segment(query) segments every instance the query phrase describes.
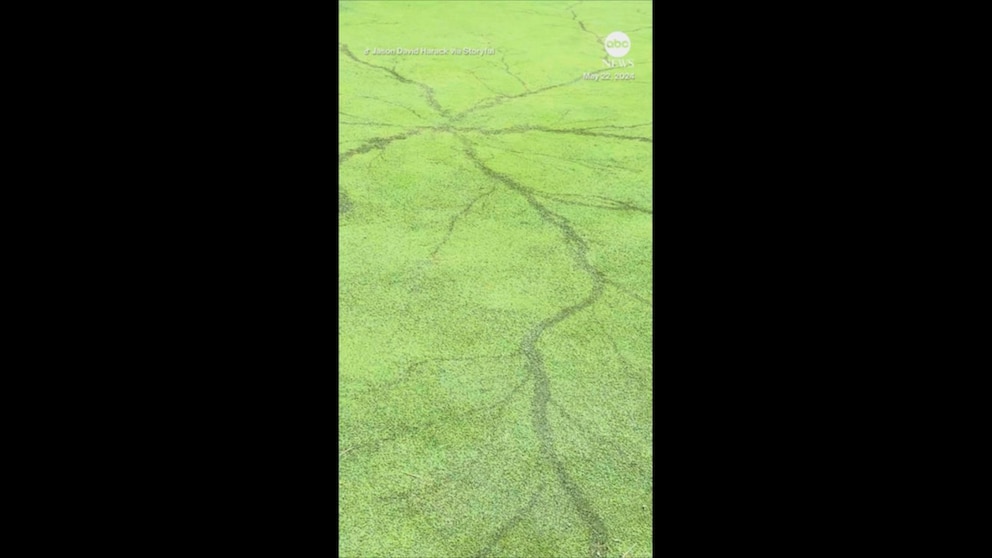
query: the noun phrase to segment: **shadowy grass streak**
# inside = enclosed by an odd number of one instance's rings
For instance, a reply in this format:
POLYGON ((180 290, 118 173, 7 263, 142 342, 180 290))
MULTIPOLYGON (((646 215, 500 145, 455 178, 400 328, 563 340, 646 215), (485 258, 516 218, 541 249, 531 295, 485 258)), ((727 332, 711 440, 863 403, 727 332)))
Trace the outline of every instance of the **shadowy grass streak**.
POLYGON ((605 282, 604 277, 587 259, 587 245, 571 225, 568 220, 553 212, 539 202, 531 190, 487 166, 481 161, 467 140, 460 138, 465 145, 467 157, 484 173, 522 195, 539 214, 541 218, 561 231, 567 244, 573 248, 573 256, 577 263, 593 280, 592 292, 579 303, 562 309, 557 313, 539 323, 526 334, 520 346, 527 362, 527 368, 534 379, 534 395, 532 401, 532 422, 540 442, 542 454, 549 460, 561 485, 571 500, 577 512, 589 530, 591 555, 596 557, 597 549, 603 548, 609 537, 608 529, 602 519, 589 503, 582 490, 569 474, 555 447, 552 431, 548 419, 548 404, 550 400, 550 382, 537 343, 544 332, 576 313, 592 305, 601 297, 605 282))

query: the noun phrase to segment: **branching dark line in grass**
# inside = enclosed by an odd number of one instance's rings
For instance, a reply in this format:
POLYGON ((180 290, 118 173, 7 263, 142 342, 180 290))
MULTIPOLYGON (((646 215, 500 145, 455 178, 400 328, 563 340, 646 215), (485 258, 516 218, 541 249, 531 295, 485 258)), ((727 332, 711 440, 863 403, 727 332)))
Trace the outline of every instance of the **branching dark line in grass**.
MULTIPOLYGON (((650 390, 652 375, 650 368, 637 367, 626 358, 620 351, 615 339, 602 325, 602 321, 597 318, 596 321, 599 326, 600 331, 605 335, 610 342, 618 358, 620 359, 624 366, 621 368, 626 376, 637 382, 646 384, 650 390)), ((615 308, 607 302, 611 309, 615 308)))
MULTIPOLYGON (((479 462, 485 460, 492 459, 486 452, 479 452, 476 456, 460 465, 456 471, 445 469, 446 474, 434 477, 434 481, 431 485, 411 488, 411 489, 395 492, 378 498, 379 501, 397 501, 420 497, 432 489, 445 487, 446 485, 455 484, 467 477, 471 477, 474 473, 479 462)), ((436 495, 437 490, 433 491, 436 495)))
MULTIPOLYGON (((383 501, 395 501, 408 499, 421 496, 433 489, 439 489, 448 485, 459 483, 467 478, 471 482, 471 477, 476 473, 479 462, 492 459, 491 455, 483 451, 479 451, 474 457, 462 463, 456 468, 451 469, 445 468, 445 474, 433 477, 433 483, 427 486, 416 487, 382 496, 377 499, 383 501)), ((490 431, 479 437, 486 440, 492 440, 494 436, 490 431)), ((511 393, 515 393, 527 383, 528 379, 516 386, 511 393)), ((493 430, 500 427, 500 423, 494 423, 493 430)))
POLYGON ((402 128, 406 129, 410 128, 409 126, 392 124, 376 122, 361 122, 339 121, 339 124, 347 125, 366 126, 391 127, 389 128, 402 128))
POLYGON ((614 288, 632 298, 641 302, 649 307, 653 307, 653 303, 649 300, 631 291, 625 287, 621 285, 610 279, 606 279, 606 284, 614 288))
POLYGON ((427 359, 411 363, 405 367, 399 375, 390 381, 380 386, 373 386, 365 390, 356 392, 355 396, 361 396, 373 393, 377 395, 411 379, 414 377, 413 372, 427 365, 432 365, 453 362, 470 362, 490 360, 504 360, 521 355, 519 351, 497 355, 482 355, 467 357, 456 357, 427 359))
POLYGON ((629 129, 638 128, 646 126, 651 126, 653 122, 625 126, 609 125, 600 126, 577 128, 571 128, 574 130, 586 130, 609 129, 629 129))
POLYGON ((339 154, 339 165, 348 159, 355 155, 366 153, 375 149, 383 149, 392 142, 404 139, 421 133, 421 130, 413 130, 396 135, 387 137, 378 137, 370 139, 364 144, 343 153, 339 154))
POLYGON ((519 125, 514 127, 499 129, 473 129, 469 130, 485 135, 494 135, 535 132, 554 133, 576 135, 594 137, 602 137, 625 140, 629 140, 650 143, 654 143, 651 138, 636 136, 625 136, 625 135, 590 132, 585 129, 561 129, 538 126, 519 125))
POLYGON ((574 305, 566 307, 534 326, 524 337, 521 343, 521 351, 527 360, 527 368, 534 380, 534 392, 532 402, 532 419, 535 432, 540 442, 542 454, 551 464, 562 487, 571 500, 575 509, 588 528, 591 548, 598 548, 609 539, 608 529, 602 519, 587 499, 583 491, 569 474, 555 447, 553 432, 548 421, 548 404, 551 398, 549 377, 544 365, 543 358, 537 344, 544 333, 569 317, 591 306, 601 297, 604 286, 604 278, 599 270, 592 266, 587 257, 588 246, 568 220, 553 212, 541 203, 530 189, 488 166, 479 158, 469 141, 459 136, 465 147, 465 155, 486 175, 521 195, 539 215, 542 220, 558 229, 578 266, 592 279, 593 286, 589 295, 574 305))
POLYGON ((374 157, 369 159, 366 165, 366 171, 369 176, 371 176, 372 170, 372 164, 380 160, 384 159, 385 150, 383 149, 378 151, 378 154, 374 157))
POLYGON ((533 492, 527 504, 518 509, 516 513, 505 521, 497 528, 489 542, 475 555, 475 558, 486 558, 504 538, 530 513, 544 489, 543 486, 533 492))
MULTIPOLYGON (((557 193, 541 191, 535 191, 541 194, 547 194, 554 195, 566 198, 569 197, 585 200, 599 200, 607 203, 633 205, 628 202, 605 196, 593 194, 581 194, 561 193, 557 193)), ((645 211, 649 211, 647 208, 637 208, 645 211)))
MULTIPOLYGON (((542 17, 551 17, 552 15, 547 12, 525 9, 513 9, 513 13, 527 14, 531 14, 542 17)), ((517 5, 524 4, 524 2, 516 2, 512 5, 517 5)))
POLYGON ((495 94, 497 98, 503 97, 505 95, 494 89, 487 83, 483 80, 474 72, 470 70, 465 70, 472 76, 490 92, 495 94))
POLYGON ((396 432, 387 436, 360 443, 355 445, 355 449, 363 449, 365 455, 378 451, 386 443, 418 434, 425 431, 430 431, 437 426, 459 420, 463 420, 484 415, 490 415, 489 418, 498 418, 504 413, 507 407, 526 384, 530 382, 532 378, 528 377, 517 383, 507 395, 498 401, 490 405, 484 405, 474 409, 460 413, 452 414, 444 418, 413 426, 400 427, 396 432))
POLYGON ((620 457, 616 460, 625 465, 631 470, 650 475, 653 470, 652 462, 633 457, 612 439, 598 433, 598 429, 586 421, 577 419, 556 402, 552 400, 550 404, 563 420, 563 424, 577 436, 582 438, 595 440, 594 444, 587 444, 599 454, 603 454, 603 449, 612 450, 615 455, 620 457))
MULTIPOLYGON (((524 86, 525 92, 504 96, 479 79, 496 96, 482 100, 452 117, 438 102, 433 88, 397 73, 395 65, 391 68, 365 62, 354 55, 346 44, 338 43, 341 53, 355 62, 386 73, 397 82, 419 87, 431 109, 447 119, 447 124, 436 126, 403 126, 369 123, 365 124, 407 128, 404 132, 393 136, 372 138, 362 145, 339 154, 339 164, 356 155, 379 149, 380 157, 389 144, 429 130, 452 132, 466 146, 465 154, 485 175, 522 196, 543 221, 561 232, 562 245, 585 275, 593 282, 590 292, 578 302, 562 308, 531 327, 523 337, 518 351, 507 355, 465 357, 425 360, 408 365, 397 378, 359 395, 368 395, 401 397, 403 392, 396 387, 407 381, 420 377, 424 367, 447 362, 483 361, 523 355, 527 374, 508 392, 497 402, 440 417, 418 425, 384 424, 383 431, 367 433, 387 436, 351 446, 340 455, 366 456, 394 440, 429 433, 439 426, 476 417, 494 421, 504 414, 514 400, 519 401, 519 393, 532 381, 531 418, 543 458, 552 468, 560 486, 568 496, 575 510, 588 530, 590 555, 598 558, 610 539, 607 526, 582 489, 569 473, 559 453, 548 415, 550 405, 564 411, 551 397, 551 381, 539 345, 544 334, 576 313, 592 308, 601 299, 608 280, 588 259, 588 244, 569 220, 546 205, 551 202, 651 214, 651 210, 638 207, 628 202, 593 196, 570 198, 568 194, 550 194, 527 187, 488 166, 458 131, 470 131, 492 136, 529 132, 566 134, 653 143, 649 138, 606 133, 601 130, 638 128, 649 124, 626 126, 596 126, 585 128, 560 128, 555 124, 551 126, 515 126, 500 130, 453 128, 451 124, 475 112, 579 82, 583 77, 531 90, 522 79, 511 71, 504 57, 501 61, 504 71, 524 86)), ((531 494, 529 502, 500 524, 476 556, 484 557, 496 552, 500 544, 528 515, 547 486, 543 484, 531 494)), ((431 253, 432 258, 449 241, 459 220, 469 214, 478 201, 496 191, 497 185, 477 196, 458 213, 450 218, 445 236, 431 253)), ((417 487, 416 491, 431 490, 455 477, 449 473, 442 480, 425 472, 432 480, 417 487)), ((595 36, 601 45, 602 39, 587 28, 572 10, 572 18, 584 32, 595 36)), ((343 213, 341 200, 350 209, 348 197, 339 192, 339 214, 343 213)), ((610 341, 622 362, 629 364, 619 351, 615 340, 610 336, 610 341)), ((619 289, 650 306, 650 302, 614 284, 619 289)), ((408 107, 380 99, 413 112, 419 118, 424 118, 408 107)), ((589 72, 595 74, 612 70, 605 68, 589 72)), ((510 376, 517 378, 518 370, 510 376)))
POLYGON ((416 85, 422 90, 428 103, 434 111, 443 116, 447 116, 450 113, 440 105, 437 100, 433 88, 423 83, 412 80, 401 75, 392 69, 362 61, 351 52, 347 45, 343 43, 339 43, 339 50, 355 62, 366 66, 384 71, 391 75, 393 78, 402 83, 416 85))
POLYGON ((387 100, 376 97, 366 96, 357 96, 357 98, 362 98, 376 101, 381 102, 402 108, 410 112, 419 118, 419 119, 424 120, 425 118, 421 115, 412 109, 402 104, 387 100))
POLYGON ((553 123, 556 125, 564 121, 565 117, 571 112, 571 109, 565 109, 559 116, 557 120, 553 123))
MULTIPOLYGON (((605 168, 609 168, 634 173, 641 173, 642 171, 625 167, 602 163, 596 164, 585 163, 577 160, 533 151, 525 151, 515 150, 489 144, 488 148, 513 153, 524 159, 543 165, 544 163, 528 156, 535 155, 542 157, 554 159, 562 161, 571 166, 577 165, 594 170, 601 171, 605 168)), ((565 170, 571 170, 566 165, 565 170)))
POLYGON ((339 189, 339 216, 344 214, 351 210, 352 204, 349 198, 345 192, 339 189))
POLYGON ((542 196, 546 199, 563 204, 609 210, 630 211, 635 211, 651 215, 653 213, 649 210, 644 210, 639 208, 627 207, 621 207, 597 204, 565 199, 549 196, 542 196))
POLYGON ((509 67, 505 59, 505 55, 502 55, 501 60, 504 70, 508 74, 515 79, 524 87, 525 91, 530 91, 530 89, 526 82, 525 82, 517 75, 510 71, 509 67))
POLYGON ((447 231, 443 239, 433 250, 429 256, 433 258, 448 241, 452 235, 455 226, 458 220, 467 215, 475 203, 476 203, 484 197, 488 196, 495 192, 495 186, 489 190, 479 195, 469 202, 465 208, 451 218, 447 231))
POLYGON ((547 408, 551 398, 549 377, 545 369, 542 355, 537 347, 537 342, 546 331, 572 315, 592 305, 599 297, 602 291, 602 284, 594 286, 594 292, 577 304, 566 308, 535 326, 525 337, 522 343, 522 347, 528 362, 528 369, 534 377, 535 385, 532 406, 532 417, 534 426, 541 443, 542 452, 551 463, 561 485, 572 501, 577 512, 589 529, 590 540, 594 542, 607 540, 608 531, 602 519, 588 501, 583 491, 569 474, 555 447, 553 433, 548 420, 547 408))
POLYGON ((559 196, 551 194, 535 194, 541 197, 553 201, 569 205, 575 205, 609 210, 630 211, 638 212, 650 215, 653 214, 652 210, 641 208, 629 203, 616 200, 606 200, 606 204, 579 200, 572 200, 559 196))
POLYGON ((570 10, 573 17, 573 21, 576 21, 579 25, 583 32, 593 35, 596 39, 598 45, 604 45, 605 39, 594 32, 587 29, 582 21, 577 19, 577 16, 574 11, 570 10))
MULTIPOLYGON (((584 76, 579 77, 569 81, 547 86, 537 89, 529 90, 523 93, 492 98, 483 99, 471 107, 451 117, 451 121, 459 121, 469 114, 479 110, 494 107, 504 102, 526 97, 573 84, 584 80, 584 76)), ((612 68, 603 68, 587 73, 594 74, 610 71, 612 68)))

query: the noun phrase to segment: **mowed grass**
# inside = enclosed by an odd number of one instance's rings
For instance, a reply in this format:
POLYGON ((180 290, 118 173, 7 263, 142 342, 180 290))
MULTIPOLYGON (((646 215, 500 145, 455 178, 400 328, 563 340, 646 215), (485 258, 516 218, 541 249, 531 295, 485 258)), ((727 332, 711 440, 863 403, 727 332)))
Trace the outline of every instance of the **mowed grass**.
POLYGON ((652 557, 652 244, 651 136, 651 4, 644 2, 372 2, 340 2, 339 181, 346 208, 339 210, 339 554, 346 557, 577 556, 652 557), (619 30, 631 36, 633 69, 635 81, 606 83, 581 80, 582 73, 602 70, 603 48, 595 39, 619 30), (492 48, 495 56, 366 56, 365 48, 492 48), (544 323, 593 294, 594 302, 542 329, 535 343, 550 396, 546 403, 525 342, 544 323), (607 531, 601 540, 590 530, 599 520, 607 531), (567 237, 581 237, 582 249, 567 237))

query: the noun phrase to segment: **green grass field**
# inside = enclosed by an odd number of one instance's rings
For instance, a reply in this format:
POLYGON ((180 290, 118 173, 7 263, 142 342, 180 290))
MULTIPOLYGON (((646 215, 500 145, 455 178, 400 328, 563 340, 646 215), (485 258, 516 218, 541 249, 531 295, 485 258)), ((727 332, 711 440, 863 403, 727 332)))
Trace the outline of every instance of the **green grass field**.
POLYGON ((651 2, 491 2, 339 2, 339 350, 339 552, 343 557, 652 557, 652 119, 651 2), (604 37, 617 30, 627 34, 631 46, 620 67, 605 67, 604 37), (402 54, 392 49, 478 49, 484 54, 402 54))

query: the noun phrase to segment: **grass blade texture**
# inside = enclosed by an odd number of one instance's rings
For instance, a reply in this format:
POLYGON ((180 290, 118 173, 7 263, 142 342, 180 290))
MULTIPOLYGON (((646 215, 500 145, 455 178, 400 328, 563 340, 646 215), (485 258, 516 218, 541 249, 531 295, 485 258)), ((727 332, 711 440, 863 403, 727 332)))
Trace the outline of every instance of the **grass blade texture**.
POLYGON ((339 553, 345 557, 652 557, 652 111, 651 2, 499 1, 347 1, 339 3, 339 367, 339 553))

